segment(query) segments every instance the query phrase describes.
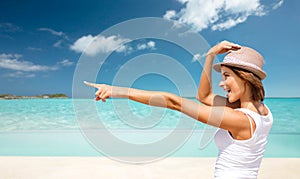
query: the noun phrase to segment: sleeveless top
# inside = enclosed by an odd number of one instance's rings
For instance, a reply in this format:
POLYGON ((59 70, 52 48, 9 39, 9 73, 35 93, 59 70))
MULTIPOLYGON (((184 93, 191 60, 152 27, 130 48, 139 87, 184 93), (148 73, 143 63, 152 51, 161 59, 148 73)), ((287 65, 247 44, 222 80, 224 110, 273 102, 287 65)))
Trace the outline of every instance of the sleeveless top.
POLYGON ((214 139, 219 151, 218 157, 215 166, 215 172, 214 174, 216 179, 240 179, 257 178, 258 171, 262 160, 266 145, 269 132, 271 127, 273 123, 273 118, 271 113, 268 107, 268 115, 264 116, 245 108, 240 108, 235 110, 241 111, 246 114, 248 118, 251 117, 254 121, 256 125, 256 128, 252 135, 250 139, 244 140, 237 140, 233 138, 227 130, 222 129, 218 129, 214 139))

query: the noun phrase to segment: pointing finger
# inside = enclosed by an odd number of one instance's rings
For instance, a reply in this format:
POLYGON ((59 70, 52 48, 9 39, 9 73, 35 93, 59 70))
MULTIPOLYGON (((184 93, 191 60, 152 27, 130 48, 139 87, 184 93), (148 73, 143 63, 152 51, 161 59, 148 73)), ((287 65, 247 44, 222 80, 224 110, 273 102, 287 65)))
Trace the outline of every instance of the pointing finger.
POLYGON ((97 88, 95 83, 91 83, 86 81, 84 81, 84 84, 91 87, 96 88, 97 88))

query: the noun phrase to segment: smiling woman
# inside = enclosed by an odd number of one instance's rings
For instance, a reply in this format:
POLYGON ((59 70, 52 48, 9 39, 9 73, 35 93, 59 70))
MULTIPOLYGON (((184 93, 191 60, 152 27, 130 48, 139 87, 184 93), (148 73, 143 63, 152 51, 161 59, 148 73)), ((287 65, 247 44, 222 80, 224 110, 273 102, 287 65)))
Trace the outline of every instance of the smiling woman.
POLYGON ((216 163, 215 174, 215 178, 256 178, 264 153, 268 135, 273 122, 273 118, 271 112, 262 102, 264 95, 262 85, 258 87, 259 94, 256 94, 253 86, 255 82, 260 81, 267 76, 262 69, 263 59, 261 55, 256 51, 250 48, 241 46, 227 41, 223 41, 210 49, 207 54, 205 63, 200 82, 197 99, 207 105, 201 105, 194 101, 180 97, 171 93, 155 91, 150 91, 99 84, 85 82, 85 84, 98 89, 96 93, 96 100, 101 100, 105 103, 107 98, 111 97, 116 98, 127 98, 144 104, 166 108, 179 111, 203 123, 211 125, 220 128, 216 134, 215 141, 219 149, 219 155, 216 163), (226 98, 213 94, 211 87, 211 77, 212 65, 215 55, 227 52, 223 62, 214 66, 217 71, 222 71, 223 77, 222 86, 228 93, 226 98), (251 74, 254 79, 248 78, 251 74))
MULTIPOLYGON (((244 87, 251 88, 247 91, 251 91, 251 99, 255 101, 263 101, 265 94, 263 85, 261 80, 262 80, 266 77, 266 73, 262 69, 264 61, 262 56, 256 51, 248 47, 242 47, 237 51, 232 51, 227 54, 223 62, 218 64, 215 64, 214 67, 215 70, 222 73, 224 81, 227 81, 227 78, 231 76, 231 74, 237 76, 233 79, 239 79, 245 82, 244 87)), ((228 91, 230 95, 231 89, 227 89, 223 81, 222 86, 225 87, 224 90, 228 91)))
POLYGON ((208 71, 203 73, 201 80, 202 86, 200 84, 199 93, 199 99, 209 105, 214 105, 217 100, 222 101, 228 106, 233 108, 237 111, 243 112, 247 117, 249 121, 248 135, 240 132, 236 133, 229 129, 229 130, 220 129, 215 136, 215 141, 219 149, 219 154, 215 168, 215 178, 256 178, 259 167, 264 153, 268 135, 273 122, 273 118, 269 109, 262 103, 264 99, 264 88, 261 81, 266 77, 266 73, 262 69, 264 62, 263 57, 255 50, 248 47, 230 48, 230 42, 224 41, 217 45, 211 49, 211 54, 208 55, 205 69, 208 71), (214 56, 219 53, 229 45, 229 48, 223 62, 213 66, 215 70, 222 73, 223 79, 220 85, 224 90, 228 92, 227 99, 212 94, 210 88, 212 60, 209 56, 214 56), (208 91, 202 95, 201 90, 208 91))
POLYGON ((264 88, 262 82, 258 76, 250 72, 248 72, 244 70, 242 70, 236 67, 231 67, 231 69, 234 73, 235 74, 240 78, 246 82, 250 89, 252 94, 251 99, 255 101, 263 101, 264 99, 265 93, 264 88))

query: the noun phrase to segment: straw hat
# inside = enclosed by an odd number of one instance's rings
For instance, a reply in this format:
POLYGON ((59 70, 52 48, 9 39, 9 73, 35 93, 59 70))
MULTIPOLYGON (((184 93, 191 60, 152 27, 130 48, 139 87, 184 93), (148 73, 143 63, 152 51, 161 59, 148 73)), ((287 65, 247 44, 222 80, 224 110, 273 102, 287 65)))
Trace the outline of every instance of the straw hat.
POLYGON ((231 67, 235 67, 246 70, 253 73, 259 77, 262 81, 266 76, 266 73, 262 69, 264 63, 264 59, 260 53, 253 49, 248 47, 242 46, 240 49, 236 50, 232 50, 228 52, 223 61, 223 62, 215 64, 213 67, 217 72, 221 72, 221 65, 225 65, 231 67))

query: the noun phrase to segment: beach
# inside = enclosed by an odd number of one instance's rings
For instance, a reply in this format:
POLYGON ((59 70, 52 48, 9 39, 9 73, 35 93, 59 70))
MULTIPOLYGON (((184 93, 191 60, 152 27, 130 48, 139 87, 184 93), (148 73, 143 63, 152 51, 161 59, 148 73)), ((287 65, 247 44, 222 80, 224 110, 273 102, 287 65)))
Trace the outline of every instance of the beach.
MULTIPOLYGON (((300 1, 279 0, 275 1, 206 1, 202 0, 128 1, 112 1, 108 0, 90 1, 11 1, 2 1, 0 8, 0 80, 0 179, 214 179, 215 163, 219 155, 223 153, 225 159, 220 165, 228 165, 235 172, 252 167, 258 159, 263 159, 258 172, 258 179, 300 179, 300 107, 299 62, 297 52, 299 47, 300 15, 300 1)), ((226 171, 221 176, 226 177, 226 171)))
MULTIPOLYGON (((170 156, 157 161, 145 164, 128 164, 115 161, 106 157, 105 153, 99 152, 100 146, 97 151, 81 132, 77 123, 71 99, 32 99, 28 100, 0 100, 0 127, 1 131, 0 140, 1 144, 0 151, 0 179, 21 179, 74 178, 141 178, 185 178, 201 178, 208 179, 213 178, 215 162, 218 152, 212 138, 208 145, 201 149, 201 135, 208 132, 201 123, 197 123, 193 132, 182 146, 167 153, 155 153, 149 156, 160 158, 164 156, 170 156)), ((291 179, 300 177, 300 146, 298 142, 300 138, 299 132, 300 128, 298 119, 300 103, 300 99, 267 99, 268 106, 274 110, 275 121, 270 134, 258 178, 272 179, 287 178, 291 179)), ((175 121, 179 121, 177 112, 166 110, 166 114, 157 125, 150 129, 143 129, 137 133, 128 125, 124 125, 117 115, 111 112, 112 101, 108 101, 105 105, 101 103, 97 103, 102 121, 113 134, 130 144, 135 143, 141 144, 141 141, 153 144, 154 149, 160 149, 164 146, 154 143, 168 137, 170 131, 177 129, 175 121)), ((137 104, 135 110, 141 115, 147 115, 147 108, 137 104)), ((145 156, 136 151, 135 155, 128 153, 130 157, 145 156)), ((120 145, 117 149, 124 150, 124 146, 120 145)), ((98 139, 104 141, 106 137, 98 139)), ((90 114, 89 110, 84 114, 90 114)), ((182 119, 189 122, 189 119, 182 119)), ((179 135, 180 130, 176 130, 179 135)))
MULTIPOLYGON (((41 178, 45 179, 68 178, 76 179, 87 178, 93 179, 94 178, 126 178, 130 179, 141 178, 167 178, 180 179, 184 178, 188 179, 201 178, 209 179, 213 177, 215 158, 179 158, 173 157, 162 159, 162 160, 146 164, 130 164, 118 162, 105 157, 29 157, 31 156, 22 157, 2 156, 0 159, 0 170, 1 168, 0 178, 12 179, 16 179, 20 178, 25 179, 36 179, 41 178)), ((277 179, 285 178, 294 179, 299 178, 300 174, 299 166, 300 162, 300 158, 264 158, 258 176, 259 179, 277 179)))

